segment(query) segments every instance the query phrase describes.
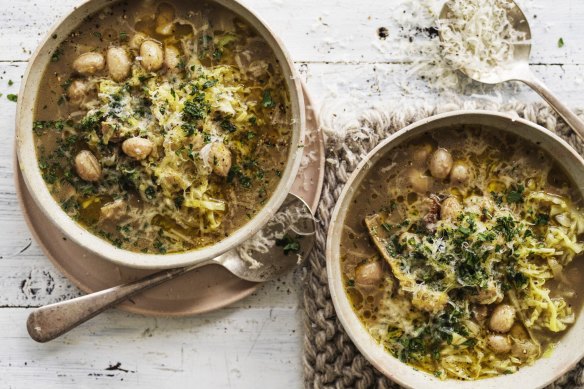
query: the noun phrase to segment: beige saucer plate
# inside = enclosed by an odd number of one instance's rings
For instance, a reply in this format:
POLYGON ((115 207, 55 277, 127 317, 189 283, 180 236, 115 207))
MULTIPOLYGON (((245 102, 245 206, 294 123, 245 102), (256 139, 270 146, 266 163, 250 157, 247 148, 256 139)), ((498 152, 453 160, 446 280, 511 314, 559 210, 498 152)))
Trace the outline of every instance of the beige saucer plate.
MULTIPOLYGON (((184 275, 140 294, 129 301, 120 305, 120 309, 140 314, 156 316, 187 316, 214 310, 228 305, 249 295, 258 288, 259 284, 242 280, 234 276, 222 267, 217 265, 210 265, 184 275)), ((119 266, 91 253, 82 247, 64 237, 50 222, 32 199, 26 187, 16 161, 15 162, 16 190, 24 216, 33 236, 45 254, 58 269, 74 284, 84 292, 90 293, 138 279, 150 274, 153 270, 143 270, 119 266)), ((313 104, 304 87, 303 89, 306 108, 306 138, 303 162, 291 191, 300 197, 315 211, 320 197, 324 176, 324 141, 313 104)))

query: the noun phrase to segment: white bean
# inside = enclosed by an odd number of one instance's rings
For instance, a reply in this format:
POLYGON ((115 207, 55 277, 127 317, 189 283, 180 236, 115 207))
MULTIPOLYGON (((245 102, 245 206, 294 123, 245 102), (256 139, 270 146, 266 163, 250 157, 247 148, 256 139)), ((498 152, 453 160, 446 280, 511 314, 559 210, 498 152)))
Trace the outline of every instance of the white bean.
POLYGON ((167 4, 161 4, 159 8, 158 13, 156 20, 156 33, 166 36, 172 35, 173 31, 175 15, 174 9, 171 5, 167 4))
POLYGON ((180 62, 180 54, 179 50, 175 46, 169 45, 165 47, 164 52, 164 63, 167 68, 171 70, 173 70, 177 68, 180 62))
POLYGON ((532 341, 528 340, 515 340, 512 345, 511 354, 515 357, 524 360, 528 359, 531 357, 535 357, 539 354, 538 346, 533 343, 532 341))
POLYGON ((154 41, 150 40, 145 40, 140 47, 140 53, 142 66, 149 72, 159 70, 162 66, 164 60, 164 56, 162 48, 160 44, 154 41))
POLYGON ((211 146, 208 157, 209 161, 212 167, 214 173, 225 178, 228 174, 232 164, 231 157, 231 153, 229 149, 221 142, 214 142, 211 146))
POLYGON ((122 149, 125 154, 137 160, 142 160, 146 158, 152 152, 153 148, 153 143, 149 139, 138 137, 134 137, 126 140, 122 143, 122 149))
POLYGON ((127 52, 124 48, 118 47, 112 47, 108 49, 106 57, 107 57, 107 64, 109 73, 111 78, 116 82, 120 82, 126 79, 130 73, 131 67, 131 62, 127 52))
POLYGON ((142 43, 146 40, 147 40, 147 35, 143 33, 139 32, 135 33, 137 34, 134 34, 129 43, 129 47, 133 50, 139 50, 141 46, 142 43))
POLYGON ((86 95, 87 91, 87 84, 79 80, 74 80, 71 84, 67 89, 67 96, 71 104, 78 106, 82 103, 86 95))
POLYGON ((507 304, 499 304, 495 309, 492 314, 489 322, 489 326, 493 331, 501 333, 508 333, 514 323, 516 314, 515 308, 507 304))
POLYGON ((381 265, 378 261, 374 261, 357 266, 355 270, 355 283, 362 286, 373 286, 378 284, 382 279, 382 270, 381 265))
POLYGON ((433 181, 431 177, 427 176, 421 171, 417 169, 413 168, 407 172, 407 179, 412 188, 416 192, 421 193, 425 193, 429 191, 432 185, 432 181, 433 181))
POLYGON ((432 152, 432 146, 429 144, 425 144, 418 146, 414 151, 412 156, 415 163, 419 165, 425 165, 427 162, 428 158, 432 152))
POLYGON ((487 343, 489 347, 496 353, 508 353, 512 347, 511 342, 507 336, 495 334, 491 334, 487 336, 487 343))
POLYGON ((430 156, 429 163, 429 168, 432 176, 439 179, 445 179, 449 174, 451 170, 453 164, 453 160, 451 154, 447 150, 443 148, 439 148, 430 156))
POLYGON ((442 202, 441 206, 440 215, 440 219, 443 220, 455 219, 462 211, 462 206, 458 200, 454 197, 448 197, 442 202))
POLYGON ((470 178, 470 171, 468 165, 463 161, 455 161, 450 172, 450 180, 452 184, 457 185, 467 183, 470 178))
POLYGON ((72 66, 75 71, 80 74, 85 76, 92 75, 99 71, 104 69, 105 65, 105 59, 103 55, 99 53, 93 52, 89 52, 81 55, 73 62, 72 66))
POLYGON ((92 182, 97 181, 101 178, 101 167, 96 157, 91 152, 87 150, 83 150, 77 154, 74 161, 76 171, 80 178, 86 181, 92 182))

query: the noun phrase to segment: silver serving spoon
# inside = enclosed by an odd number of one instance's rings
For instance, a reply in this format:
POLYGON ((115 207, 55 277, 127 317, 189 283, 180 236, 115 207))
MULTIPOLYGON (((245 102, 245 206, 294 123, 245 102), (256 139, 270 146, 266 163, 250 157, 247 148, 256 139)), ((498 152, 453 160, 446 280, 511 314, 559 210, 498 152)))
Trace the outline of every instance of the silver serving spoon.
MULTIPOLYGON (((466 68, 460 70, 465 74, 474 80, 488 84, 494 84, 509 81, 520 81, 525 83, 546 100, 576 133, 580 138, 584 139, 584 122, 572 111, 533 74, 529 67, 529 58, 531 47, 531 32, 526 16, 514 1, 508 0, 509 8, 507 9, 508 15, 514 29, 525 34, 525 42, 519 42, 514 45, 513 59, 508 63, 502 64, 498 67, 494 67, 487 72, 477 72, 476 69, 466 68)), ((443 20, 453 18, 449 5, 446 1, 440 13, 439 18, 443 20)), ((444 40, 444 36, 440 33, 440 40, 444 40)))
POLYGON ((219 264, 238 277, 253 282, 262 282, 275 279, 298 265, 301 259, 305 259, 315 243, 315 222, 307 204, 294 194, 289 194, 276 215, 282 214, 286 211, 294 208, 304 216, 290 225, 283 225, 274 218, 264 226, 261 232, 268 237, 285 235, 287 239, 285 244, 277 244, 269 248, 267 252, 251 251, 253 259, 262 266, 256 266, 240 258, 237 249, 229 251, 216 258, 199 262, 189 266, 157 272, 139 280, 69 300, 45 306, 35 310, 28 316, 27 329, 32 339, 39 342, 47 342, 60 336, 109 308, 113 307, 141 292, 208 264, 219 264))

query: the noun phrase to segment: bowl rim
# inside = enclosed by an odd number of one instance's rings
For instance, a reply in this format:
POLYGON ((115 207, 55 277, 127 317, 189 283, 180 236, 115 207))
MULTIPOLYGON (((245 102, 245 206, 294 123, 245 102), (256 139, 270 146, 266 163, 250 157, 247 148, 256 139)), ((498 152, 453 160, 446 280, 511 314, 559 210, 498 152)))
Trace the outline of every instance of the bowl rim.
POLYGON ((120 265, 148 269, 160 269, 186 266, 211 259, 236 247, 259 231, 276 212, 290 191, 301 164, 305 134, 305 113, 301 82, 290 56, 282 42, 268 24, 253 11, 236 0, 207 0, 210 4, 215 4, 226 9, 249 23, 269 45, 279 64, 287 86, 290 102, 292 136, 290 142, 286 166, 274 191, 266 203, 254 217, 223 240, 208 246, 184 252, 164 254, 147 254, 121 249, 85 229, 66 214, 52 197, 42 177, 38 164, 32 127, 39 84, 33 84, 32 78, 39 79, 45 71, 50 54, 62 40, 54 36, 64 37, 77 28, 85 16, 93 14, 112 4, 112 0, 85 0, 55 23, 50 29, 31 57, 23 77, 16 112, 16 148, 19 165, 25 182, 35 202, 52 222, 64 235, 95 254, 120 265))
MULTIPOLYGON (((492 125, 501 131, 512 132, 508 130, 515 123, 519 123, 545 138, 552 145, 558 146, 570 156, 562 159, 575 158, 584 176, 584 159, 565 141, 557 135, 537 124, 516 115, 485 110, 458 110, 439 114, 415 122, 396 132, 381 142, 367 154, 350 175, 337 200, 331 217, 327 234, 325 254, 328 284, 336 315, 345 331, 358 349, 373 366, 387 377, 405 387, 432 387, 437 389, 457 387, 479 389, 508 387, 504 385, 521 383, 524 387, 544 387, 570 370, 584 357, 584 349, 578 348, 577 343, 570 350, 568 342, 560 341, 550 357, 541 357, 533 365, 522 367, 517 373, 478 380, 462 381, 451 379, 441 380, 428 373, 417 370, 389 354, 366 330, 353 310, 342 284, 342 274, 339 255, 342 227, 347 208, 346 204, 351 200, 361 180, 380 158, 399 144, 404 135, 416 136, 437 128, 430 129, 425 128, 430 124, 453 118, 461 118, 461 124, 473 125, 463 119, 480 116, 508 122, 505 128, 492 125), (566 347, 576 355, 558 367, 550 363, 566 347), (547 371, 541 367, 548 361, 547 371), (540 377, 540 382, 528 381, 540 377), (542 370, 545 378, 537 376, 542 370)), ((574 324, 563 335, 561 340, 573 332, 584 333, 584 318, 580 316, 584 310, 581 309, 574 324)), ((455 126, 455 122, 445 123, 444 127, 455 126)), ((579 190, 584 196, 584 186, 579 186, 579 190)), ((560 158, 551 156, 556 162, 560 162, 560 158)), ((481 123, 476 125, 490 126, 481 123)))

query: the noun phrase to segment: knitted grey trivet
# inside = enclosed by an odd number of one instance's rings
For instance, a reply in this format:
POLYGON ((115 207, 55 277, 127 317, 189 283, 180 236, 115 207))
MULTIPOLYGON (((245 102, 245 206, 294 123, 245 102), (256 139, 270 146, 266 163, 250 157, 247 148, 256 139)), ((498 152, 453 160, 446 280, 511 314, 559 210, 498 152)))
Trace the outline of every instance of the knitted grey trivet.
MULTIPOLYGON (((317 231, 317 245, 310 257, 304 293, 305 321, 304 357, 303 361, 305 384, 306 388, 395 388, 400 387, 386 378, 367 362, 355 347, 337 319, 328 287, 324 252, 326 237, 332 211, 341 191, 349 176, 362 158, 382 140, 392 133, 416 121, 441 112, 463 109, 486 109, 514 114, 539 124, 557 133, 580 153, 584 153, 584 144, 556 115, 550 108, 542 104, 509 103, 502 105, 491 102, 469 101, 462 103, 449 104, 437 107, 428 105, 402 104, 367 110, 356 119, 348 122, 336 119, 334 114, 327 119, 323 116, 323 127, 327 136, 325 177, 321 201, 317 213, 319 223, 317 231)), ((584 361, 581 361, 576 367, 548 388, 584 388, 584 361)))

